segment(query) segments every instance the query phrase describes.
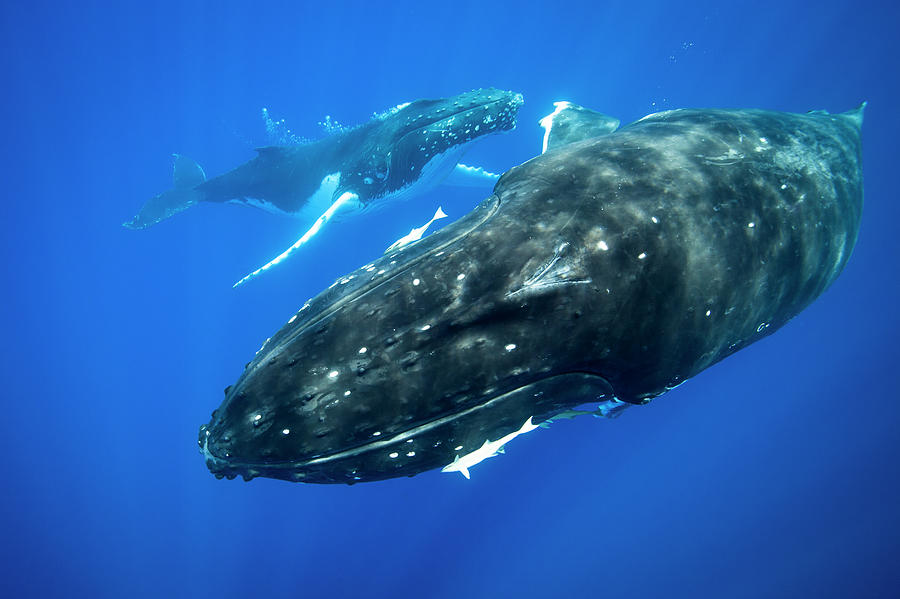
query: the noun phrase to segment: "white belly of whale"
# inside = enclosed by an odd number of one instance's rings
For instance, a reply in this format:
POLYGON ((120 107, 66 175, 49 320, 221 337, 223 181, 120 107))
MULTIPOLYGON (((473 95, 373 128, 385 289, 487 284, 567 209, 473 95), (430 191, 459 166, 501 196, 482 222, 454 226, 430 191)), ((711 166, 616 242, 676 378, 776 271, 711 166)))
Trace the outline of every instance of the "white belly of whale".
POLYGON ((327 210, 334 200, 334 195, 340 182, 341 172, 337 172, 326 175, 315 192, 306 199, 297 211, 285 211, 274 204, 264 199, 248 197, 229 201, 229 203, 236 203, 255 207, 275 215, 292 217, 308 223, 312 223, 327 210))

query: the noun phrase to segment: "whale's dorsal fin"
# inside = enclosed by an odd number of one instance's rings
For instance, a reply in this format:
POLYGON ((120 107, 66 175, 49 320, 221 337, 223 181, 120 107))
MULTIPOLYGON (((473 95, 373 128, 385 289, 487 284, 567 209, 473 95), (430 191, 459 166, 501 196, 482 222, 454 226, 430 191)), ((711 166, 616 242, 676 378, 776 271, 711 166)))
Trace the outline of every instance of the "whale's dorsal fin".
POLYGON ((854 109, 842 113, 839 115, 849 120, 859 129, 861 129, 864 111, 868 103, 864 101, 854 109))
POLYGON ((620 123, 618 119, 587 109, 567 101, 554 102, 555 109, 552 113, 542 118, 539 123, 545 130, 542 153, 553 148, 595 137, 612 133, 617 129, 620 123))
POLYGON ((183 189, 192 188, 206 181, 206 176, 204 170, 196 162, 189 158, 179 154, 173 154, 173 188, 178 189, 183 189))
POLYGON ((280 157, 285 155, 289 150, 289 148, 282 146, 272 145, 274 146, 268 146, 256 147, 255 150, 258 153, 259 157, 280 157))

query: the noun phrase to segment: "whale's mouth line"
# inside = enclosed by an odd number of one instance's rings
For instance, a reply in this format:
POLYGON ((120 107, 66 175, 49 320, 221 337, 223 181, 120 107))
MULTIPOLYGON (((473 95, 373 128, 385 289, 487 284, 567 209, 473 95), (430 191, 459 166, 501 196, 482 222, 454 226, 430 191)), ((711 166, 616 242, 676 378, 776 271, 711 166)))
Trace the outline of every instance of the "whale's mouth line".
POLYGON ((292 470, 326 463, 357 455, 402 442, 438 427, 491 406, 511 394, 535 382, 531 381, 495 395, 486 401, 477 404, 461 411, 451 413, 429 421, 388 437, 366 442, 352 448, 322 456, 301 460, 278 462, 242 462, 232 461, 218 457, 208 449, 208 433, 201 450, 205 457, 217 464, 227 465, 228 469, 240 471, 251 469, 263 469, 292 470))
MULTIPOLYGON (((493 407, 521 390, 539 382, 573 374, 579 374, 602 378, 595 373, 583 372, 555 373, 525 382, 501 392, 491 395, 486 401, 482 401, 468 408, 439 417, 387 437, 369 441, 348 449, 320 456, 305 459, 279 462, 251 462, 237 461, 221 458, 212 453, 208 447, 209 434, 208 429, 201 450, 210 468, 225 469, 238 473, 253 470, 286 471, 299 470, 353 457, 403 442, 459 419, 493 407)), ((623 404, 612 392, 606 400, 619 404, 623 404)), ((538 424, 552 417, 539 420, 538 424)))

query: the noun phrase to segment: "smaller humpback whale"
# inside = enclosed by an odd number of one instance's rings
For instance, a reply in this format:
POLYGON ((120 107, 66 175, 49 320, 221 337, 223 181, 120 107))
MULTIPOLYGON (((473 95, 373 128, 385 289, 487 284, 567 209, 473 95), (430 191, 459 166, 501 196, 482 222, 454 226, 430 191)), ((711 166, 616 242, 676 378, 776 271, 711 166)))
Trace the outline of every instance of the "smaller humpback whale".
POLYGON ((432 469, 465 473, 517 436, 553 421, 587 413, 612 418, 667 392, 721 360, 776 331, 823 293, 847 264, 857 237, 862 207, 861 144, 862 107, 842 114, 795 114, 754 110, 681 109, 655 113, 617 130, 607 117, 560 105, 548 122, 547 152, 503 174, 490 197, 463 218, 352 273, 305 304, 260 349, 199 433, 198 443, 209 470, 218 477, 264 477, 311 483, 351 483, 414 475, 432 469))
POLYGON ((235 286, 279 263, 317 234, 338 212, 357 211, 384 202, 412 197, 444 181, 461 185, 493 185, 498 176, 482 169, 459 164, 459 160, 474 141, 488 135, 513 129, 523 100, 521 94, 493 89, 478 89, 445 99, 424 99, 401 105, 356 128, 338 131, 323 139, 299 145, 262 147, 255 158, 220 176, 208 180, 201 166, 183 155, 175 155, 172 189, 151 198, 125 227, 139 229, 151 226, 200 202, 238 202, 298 218, 309 228, 290 248, 265 265, 239 281, 235 286))

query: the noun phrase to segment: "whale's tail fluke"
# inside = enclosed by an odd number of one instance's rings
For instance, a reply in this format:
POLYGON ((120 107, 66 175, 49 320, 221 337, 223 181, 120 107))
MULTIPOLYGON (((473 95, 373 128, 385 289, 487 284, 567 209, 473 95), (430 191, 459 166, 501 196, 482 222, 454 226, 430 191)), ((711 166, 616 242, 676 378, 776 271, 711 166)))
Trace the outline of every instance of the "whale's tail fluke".
POLYGON ((174 159, 173 180, 173 188, 155 196, 146 202, 136 216, 130 221, 123 223, 126 228, 137 229, 146 228, 190 207, 201 199, 201 193, 195 188, 206 180, 205 172, 198 164, 189 158, 178 154, 173 154, 174 159))

